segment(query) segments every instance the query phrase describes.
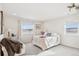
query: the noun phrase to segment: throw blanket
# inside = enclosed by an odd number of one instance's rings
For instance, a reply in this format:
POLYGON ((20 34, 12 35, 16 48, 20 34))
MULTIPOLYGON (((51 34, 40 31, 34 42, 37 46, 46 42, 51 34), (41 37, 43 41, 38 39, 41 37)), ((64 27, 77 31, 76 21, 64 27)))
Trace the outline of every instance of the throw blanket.
POLYGON ((2 50, 2 47, 0 42, 0 56, 3 56, 4 54, 2 50))
POLYGON ((10 39, 6 38, 3 38, 1 42, 0 49, 0 55, 3 55, 3 52, 1 52, 2 48, 1 50, 1 45, 3 45, 7 51, 9 57, 10 56, 14 56, 15 53, 18 54, 21 52, 22 45, 23 44, 17 41, 14 41, 10 39))

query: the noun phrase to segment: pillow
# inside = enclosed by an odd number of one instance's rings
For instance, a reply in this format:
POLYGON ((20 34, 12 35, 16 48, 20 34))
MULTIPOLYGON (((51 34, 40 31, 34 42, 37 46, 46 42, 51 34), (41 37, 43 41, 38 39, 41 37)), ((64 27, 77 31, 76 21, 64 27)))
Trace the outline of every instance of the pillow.
POLYGON ((52 33, 47 33, 46 36, 52 36, 52 33))
POLYGON ((45 33, 46 32, 41 32, 41 35, 44 35, 45 33))

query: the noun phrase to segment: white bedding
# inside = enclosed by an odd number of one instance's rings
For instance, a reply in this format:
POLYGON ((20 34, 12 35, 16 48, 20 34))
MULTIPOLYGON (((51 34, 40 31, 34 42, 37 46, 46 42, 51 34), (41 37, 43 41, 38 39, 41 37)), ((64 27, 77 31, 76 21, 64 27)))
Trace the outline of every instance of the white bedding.
POLYGON ((53 47, 45 51, 38 54, 38 56, 79 56, 79 49, 69 47, 61 45, 57 45, 59 46, 53 47))

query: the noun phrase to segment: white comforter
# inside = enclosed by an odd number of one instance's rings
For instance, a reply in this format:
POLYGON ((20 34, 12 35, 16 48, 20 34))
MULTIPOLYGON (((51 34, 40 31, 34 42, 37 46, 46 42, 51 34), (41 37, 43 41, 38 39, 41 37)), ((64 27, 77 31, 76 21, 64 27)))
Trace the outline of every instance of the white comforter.
POLYGON ((79 56, 79 49, 69 47, 61 45, 58 46, 54 47, 53 47, 45 51, 38 54, 40 56, 79 56))

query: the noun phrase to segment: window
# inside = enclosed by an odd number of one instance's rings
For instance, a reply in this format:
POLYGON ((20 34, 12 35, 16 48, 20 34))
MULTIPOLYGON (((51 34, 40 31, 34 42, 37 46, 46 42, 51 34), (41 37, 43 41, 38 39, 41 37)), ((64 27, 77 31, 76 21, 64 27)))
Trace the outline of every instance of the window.
POLYGON ((78 33, 79 23, 66 23, 64 26, 67 33, 78 33))
POLYGON ((24 23, 26 24, 21 24, 21 29, 24 31, 32 31, 33 29, 33 24, 29 23, 24 23))

